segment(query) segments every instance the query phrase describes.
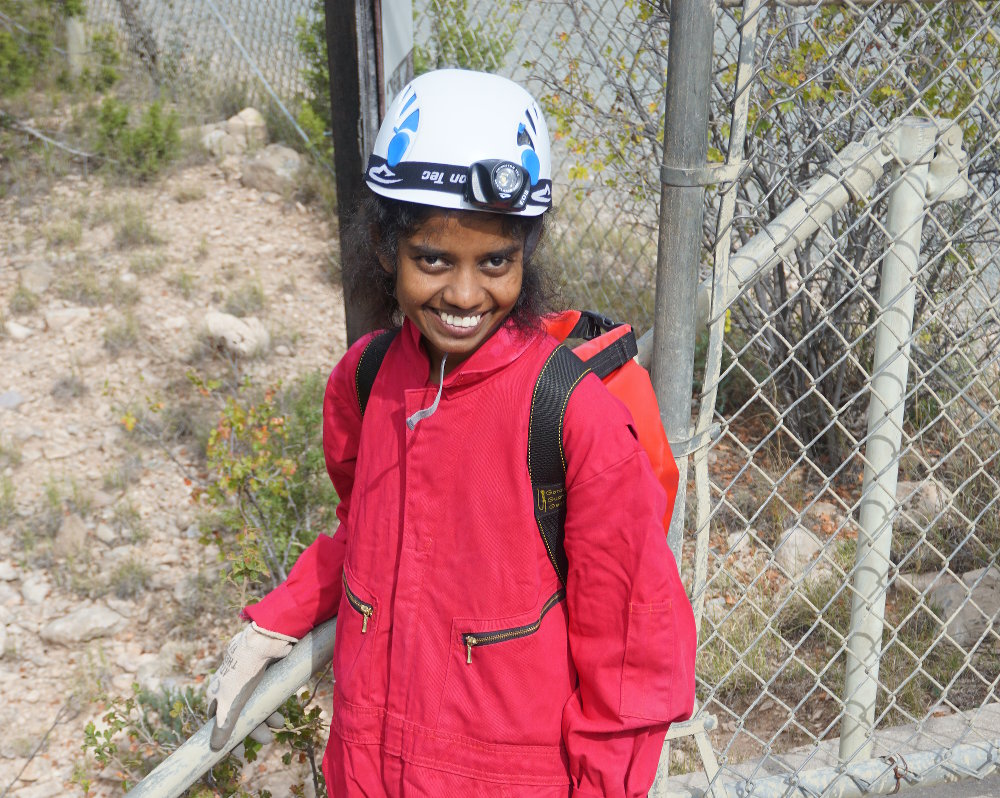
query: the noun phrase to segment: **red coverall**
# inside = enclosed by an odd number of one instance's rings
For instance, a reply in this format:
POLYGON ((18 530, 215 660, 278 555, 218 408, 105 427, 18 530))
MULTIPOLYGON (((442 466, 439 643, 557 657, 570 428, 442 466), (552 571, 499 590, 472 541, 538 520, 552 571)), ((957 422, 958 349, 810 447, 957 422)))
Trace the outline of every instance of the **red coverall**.
POLYGON ((337 534, 320 537, 301 555, 286 581, 244 613, 263 627, 298 637, 335 614, 339 615, 333 665, 336 682, 330 737, 323 764, 331 796, 612 796, 644 796, 652 784, 667 725, 688 717, 693 706, 695 638, 693 616, 662 528, 665 496, 632 432, 630 415, 592 373, 574 391, 565 412, 567 584, 563 593, 536 526, 526 460, 529 409, 535 378, 556 341, 543 333, 522 334, 507 324, 445 379, 438 410, 409 430, 405 418, 432 403, 436 392, 417 329, 407 321, 386 355, 361 423, 354 375, 366 338, 353 345, 330 376, 324 403, 324 447, 328 471, 341 499, 337 534))

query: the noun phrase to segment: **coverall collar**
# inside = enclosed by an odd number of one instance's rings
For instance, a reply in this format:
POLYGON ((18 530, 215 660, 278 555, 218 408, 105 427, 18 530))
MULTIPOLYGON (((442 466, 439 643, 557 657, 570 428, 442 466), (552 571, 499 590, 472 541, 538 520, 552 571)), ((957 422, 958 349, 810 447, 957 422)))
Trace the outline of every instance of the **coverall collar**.
MULTIPOLYGON (((518 329, 508 318, 496 332, 492 335, 470 356, 444 377, 443 385, 445 389, 452 387, 474 385, 488 378, 521 356, 539 334, 518 329)), ((402 343, 411 361, 416 363, 424 385, 430 382, 430 360, 421 342, 420 330, 408 319, 404 319, 402 330, 402 343)))

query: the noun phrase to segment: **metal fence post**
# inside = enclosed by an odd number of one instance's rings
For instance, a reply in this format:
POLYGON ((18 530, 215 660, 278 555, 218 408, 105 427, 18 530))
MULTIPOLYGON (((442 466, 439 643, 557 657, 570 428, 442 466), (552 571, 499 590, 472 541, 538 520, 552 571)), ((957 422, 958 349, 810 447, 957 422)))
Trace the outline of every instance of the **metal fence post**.
POLYGON ((900 162, 893 166, 894 185, 889 194, 886 229, 891 241, 883 261, 879 302, 881 313, 877 327, 871 380, 865 464, 854 575, 851 625, 848 639, 844 693, 845 710, 838 754, 842 762, 871 755, 891 547, 910 344, 923 218, 927 202, 927 182, 938 127, 931 120, 907 119, 900 126, 897 139, 900 162))
POLYGON ((693 382, 696 302, 701 250, 705 186, 707 179, 708 122, 715 13, 713 0, 675 0, 671 7, 665 99, 664 146, 659 222, 652 378, 664 426, 674 451, 680 474, 678 493, 667 541, 680 564, 684 525, 689 441, 691 434, 691 398, 693 382))

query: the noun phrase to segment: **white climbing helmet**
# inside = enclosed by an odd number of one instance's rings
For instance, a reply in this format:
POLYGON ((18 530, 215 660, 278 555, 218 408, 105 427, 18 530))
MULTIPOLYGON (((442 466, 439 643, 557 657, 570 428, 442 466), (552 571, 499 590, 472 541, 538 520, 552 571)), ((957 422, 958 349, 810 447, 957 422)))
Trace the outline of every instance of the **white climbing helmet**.
POLYGON ((525 89, 506 78, 486 73, 450 69, 430 72, 416 77, 393 100, 382 123, 365 173, 366 184, 376 193, 388 198, 452 209, 496 211, 526 216, 540 215, 552 206, 550 143, 547 128, 539 106, 525 89))

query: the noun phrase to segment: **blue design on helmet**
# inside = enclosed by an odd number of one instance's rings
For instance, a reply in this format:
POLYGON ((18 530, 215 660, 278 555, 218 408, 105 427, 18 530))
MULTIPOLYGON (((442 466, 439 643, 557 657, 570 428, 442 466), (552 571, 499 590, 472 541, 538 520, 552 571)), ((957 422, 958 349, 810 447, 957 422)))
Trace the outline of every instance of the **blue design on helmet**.
MULTIPOLYGON (((395 134, 387 147, 387 163, 390 167, 394 167, 400 163, 410 145, 419 124, 419 109, 415 109, 404 121, 394 128, 395 134)), ((401 111, 405 111, 416 98, 415 93, 401 111)))
MULTIPOLYGON (((532 186, 538 183, 540 172, 540 161, 534 149, 533 143, 524 124, 522 122, 518 127, 517 140, 516 138, 517 145, 523 147, 521 154, 521 161, 522 165, 528 172, 532 186)), ((531 122, 530 116, 528 121, 531 122)))

